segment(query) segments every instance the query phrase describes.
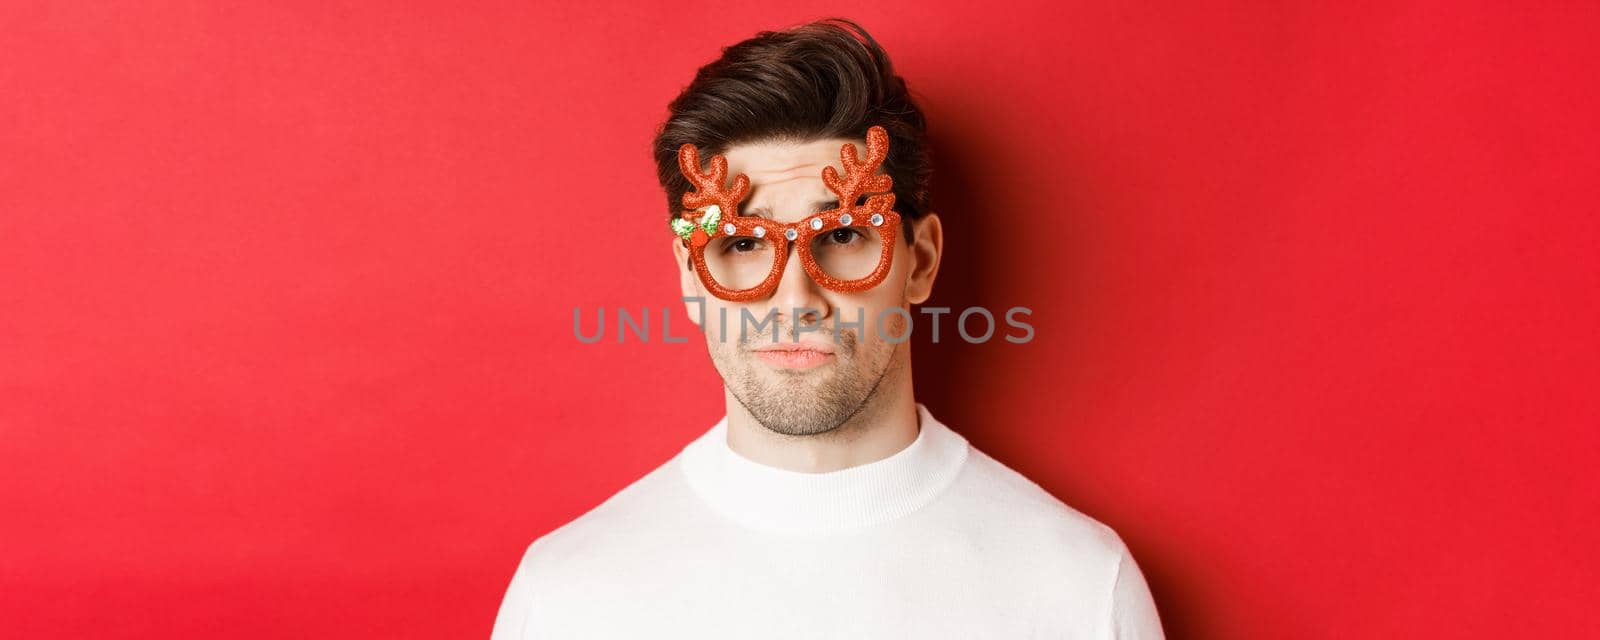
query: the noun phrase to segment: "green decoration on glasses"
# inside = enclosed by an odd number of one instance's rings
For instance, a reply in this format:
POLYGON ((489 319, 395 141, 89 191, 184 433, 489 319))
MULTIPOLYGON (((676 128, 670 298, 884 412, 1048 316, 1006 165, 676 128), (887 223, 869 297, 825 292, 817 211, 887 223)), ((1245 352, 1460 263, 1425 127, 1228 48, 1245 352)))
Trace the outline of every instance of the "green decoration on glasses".
POLYGON ((716 205, 711 205, 707 210, 701 221, 701 227, 709 237, 715 235, 721 220, 721 214, 720 207, 716 205))
MULTIPOLYGON (((707 208, 698 226, 708 237, 716 235, 721 221, 721 215, 720 206, 712 205, 707 208)), ((690 240, 697 225, 691 221, 681 218, 675 218, 669 221, 669 226, 674 233, 686 241, 690 240)))

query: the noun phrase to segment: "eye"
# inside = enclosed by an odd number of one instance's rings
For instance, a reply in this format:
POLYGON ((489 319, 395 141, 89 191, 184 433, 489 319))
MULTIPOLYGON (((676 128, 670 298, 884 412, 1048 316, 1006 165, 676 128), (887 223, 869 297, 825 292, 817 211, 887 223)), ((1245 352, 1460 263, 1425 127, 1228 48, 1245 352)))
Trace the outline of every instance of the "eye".
POLYGON ((852 228, 841 228, 831 231, 827 236, 828 240, 835 244, 844 245, 849 244, 861 236, 861 233, 852 228))
POLYGON ((731 236, 722 238, 715 244, 715 248, 722 254, 735 255, 745 255, 763 252, 767 250, 767 243, 760 239, 747 236, 731 236))

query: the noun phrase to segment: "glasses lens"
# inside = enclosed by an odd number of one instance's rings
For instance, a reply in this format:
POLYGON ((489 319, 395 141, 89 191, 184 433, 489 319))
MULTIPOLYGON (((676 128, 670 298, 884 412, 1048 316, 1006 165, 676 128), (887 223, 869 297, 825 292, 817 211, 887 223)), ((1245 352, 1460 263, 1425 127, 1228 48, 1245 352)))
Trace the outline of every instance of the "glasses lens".
POLYGON ((775 248, 772 242, 751 236, 718 236, 709 240, 703 251, 706 264, 711 276, 720 286, 732 290, 743 290, 752 288, 764 282, 773 269, 775 248))
POLYGON ((821 233, 811 240, 810 249, 814 259, 823 272, 836 279, 850 281, 865 278, 877 268, 882 253, 883 239, 877 227, 868 226, 841 227, 821 233))

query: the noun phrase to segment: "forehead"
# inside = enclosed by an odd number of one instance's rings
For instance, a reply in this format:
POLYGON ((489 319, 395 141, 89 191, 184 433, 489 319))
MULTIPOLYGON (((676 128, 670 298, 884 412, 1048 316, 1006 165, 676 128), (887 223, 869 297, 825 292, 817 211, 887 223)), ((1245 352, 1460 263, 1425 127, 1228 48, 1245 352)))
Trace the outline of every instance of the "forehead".
POLYGON ((823 168, 830 166, 843 173, 839 157, 842 146, 847 143, 855 144, 858 157, 866 156, 865 142, 841 138, 830 138, 799 142, 793 141, 769 140, 732 146, 723 153, 729 164, 729 177, 743 173, 750 180, 751 190, 743 205, 742 215, 758 215, 786 221, 792 221, 831 207, 837 196, 825 186, 821 176, 823 168))

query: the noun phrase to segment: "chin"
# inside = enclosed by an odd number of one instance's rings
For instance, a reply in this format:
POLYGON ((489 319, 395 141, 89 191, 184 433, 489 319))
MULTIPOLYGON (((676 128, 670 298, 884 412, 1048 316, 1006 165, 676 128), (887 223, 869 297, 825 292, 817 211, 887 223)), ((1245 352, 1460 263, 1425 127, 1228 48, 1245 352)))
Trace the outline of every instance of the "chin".
POLYGON ((808 394, 814 389, 823 387, 831 383, 837 376, 831 364, 805 369, 777 368, 758 362, 753 364, 753 368, 763 373, 758 374, 768 382, 770 387, 785 389, 805 390, 808 394))

